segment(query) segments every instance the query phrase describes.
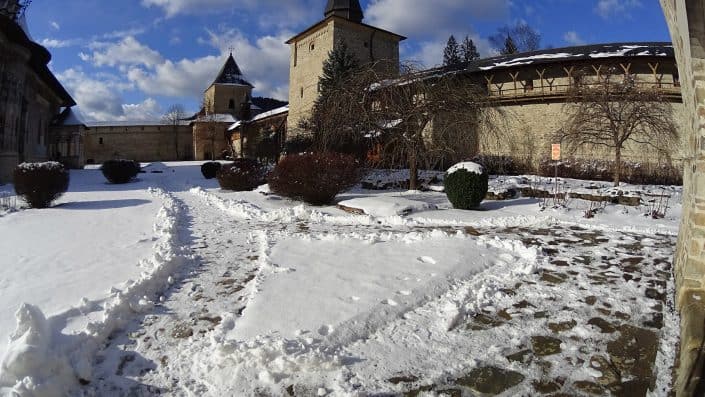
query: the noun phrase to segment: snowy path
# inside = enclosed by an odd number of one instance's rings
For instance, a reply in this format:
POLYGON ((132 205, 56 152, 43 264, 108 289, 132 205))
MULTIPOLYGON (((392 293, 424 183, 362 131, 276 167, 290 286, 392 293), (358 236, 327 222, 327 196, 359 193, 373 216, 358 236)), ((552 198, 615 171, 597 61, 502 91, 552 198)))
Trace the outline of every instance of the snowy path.
POLYGON ((258 395, 351 395, 386 392, 417 394, 424 391, 454 394, 470 390, 497 393, 603 392, 646 387, 650 382, 661 391, 669 389, 669 379, 660 375, 657 382, 630 364, 613 367, 619 359, 652 369, 663 375, 672 359, 676 323, 667 297, 672 289, 669 259, 674 237, 595 231, 569 226, 493 229, 449 227, 439 230, 400 225, 349 224, 303 211, 267 211, 247 203, 228 203, 214 194, 199 189, 173 193, 187 210, 181 221, 182 232, 190 234, 189 246, 197 259, 190 273, 174 286, 154 312, 135 320, 127 330, 119 332, 100 356, 94 381, 82 390, 90 395, 258 395), (376 256, 391 270, 388 277, 376 270, 375 277, 394 279, 387 284, 365 279, 365 268, 336 285, 335 268, 311 269, 306 264, 326 265, 315 257, 336 258, 335 266, 350 267, 376 256), (612 352, 613 337, 629 338, 632 332, 645 344, 633 352, 612 352), (439 279, 430 271, 423 280, 408 266, 412 261, 447 275, 439 279), (436 258, 453 257, 468 259, 477 258, 477 266, 438 263, 436 258), (453 249, 453 242, 472 247, 472 255, 453 249), (328 318, 331 324, 312 327, 314 321, 328 318), (409 258, 396 262, 393 258, 406 250, 409 258), (504 379, 488 385, 476 379, 504 379), (315 312, 309 322, 303 308, 315 312), (335 283, 335 291, 320 286, 335 283), (390 283, 400 288, 385 292, 390 283), (618 374, 631 381, 622 385, 618 374), (434 255, 434 240, 441 240, 434 255), (642 299, 652 299, 652 304, 644 305, 642 299), (361 296, 374 302, 359 302, 361 296), (542 263, 542 254, 551 261, 542 263))
MULTIPOLYGON (((255 192, 221 192, 214 181, 204 181, 194 164, 156 165, 126 192, 113 192, 88 171, 88 188, 69 199, 98 194, 94 206, 116 198, 141 195, 161 205, 156 215, 140 220, 151 228, 152 239, 144 242, 147 254, 126 246, 128 264, 140 273, 118 281, 103 299, 83 302, 62 315, 44 318, 40 308, 23 306, 20 335, 0 379, 0 387, 11 387, 21 395, 149 396, 159 394, 182 396, 250 396, 481 395, 606 394, 630 390, 641 396, 650 388, 657 397, 667 393, 677 340, 678 319, 673 310, 672 260, 676 221, 651 220, 627 209, 610 208, 611 215, 583 221, 579 211, 540 211, 532 198, 487 203, 487 211, 455 211, 436 193, 393 193, 348 192, 341 198, 368 197, 369 201, 395 205, 411 200, 439 208, 402 216, 384 210, 376 216, 351 214, 334 207, 312 207, 255 192)), ((114 279, 97 280, 115 264, 99 260, 91 272, 95 289, 114 279)), ((19 222, 42 214, 31 212, 10 215, 0 222, 19 222)), ((111 224, 98 207, 92 211, 100 224, 88 225, 91 230, 111 224)), ((47 213, 49 222, 62 222, 64 210, 60 206, 47 213)), ((118 222, 113 229, 128 232, 132 229, 118 222)), ((42 255, 51 254, 51 245, 42 244, 42 255)))

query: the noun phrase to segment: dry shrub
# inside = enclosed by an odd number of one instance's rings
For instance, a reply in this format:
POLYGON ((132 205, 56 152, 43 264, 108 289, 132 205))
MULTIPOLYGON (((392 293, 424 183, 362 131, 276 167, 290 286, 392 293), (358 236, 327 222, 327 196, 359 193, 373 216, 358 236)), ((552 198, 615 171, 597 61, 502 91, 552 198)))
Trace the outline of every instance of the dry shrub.
POLYGON ((352 187, 360 181, 363 175, 360 162, 352 156, 336 153, 308 153, 287 156, 277 165, 268 178, 270 188, 273 192, 282 196, 304 201, 313 205, 323 205, 331 203, 337 194, 352 187))
POLYGON ((250 191, 265 183, 265 179, 267 168, 254 159, 236 159, 233 163, 222 166, 217 173, 217 177, 221 188, 225 190, 238 191, 250 191))
POLYGON ((14 185, 17 195, 22 196, 27 203, 33 208, 47 208, 67 190, 69 185, 69 173, 59 162, 46 162, 44 163, 24 163, 17 166, 14 171, 13 180, 14 185))
POLYGON ((131 160, 110 160, 103 163, 101 167, 101 170, 106 179, 111 183, 116 184, 123 184, 128 183, 134 179, 139 173, 141 169, 140 164, 131 160))

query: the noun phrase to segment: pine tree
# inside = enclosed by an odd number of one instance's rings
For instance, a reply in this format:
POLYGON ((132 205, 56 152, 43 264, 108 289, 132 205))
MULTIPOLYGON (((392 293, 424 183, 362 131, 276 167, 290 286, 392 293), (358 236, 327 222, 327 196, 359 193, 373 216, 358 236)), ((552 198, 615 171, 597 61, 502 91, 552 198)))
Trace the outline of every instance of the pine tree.
POLYGON ((508 35, 505 41, 505 44, 503 49, 499 52, 503 55, 509 55, 518 53, 518 49, 514 41, 510 35, 508 35))
POLYGON ((451 66, 456 65, 461 63, 462 61, 460 54, 460 50, 457 42, 454 36, 451 35, 447 43, 446 47, 444 51, 444 57, 443 66, 451 66))
POLYGON ((475 60, 480 59, 480 55, 472 39, 469 38, 469 36, 466 36, 461 47, 461 51, 462 58, 464 62, 469 62, 475 60))
POLYGON ((359 63, 353 54, 349 50, 345 42, 339 41, 329 53, 328 60, 324 61, 322 74, 319 80, 319 85, 320 95, 324 96, 333 90, 340 87, 359 67, 359 63))

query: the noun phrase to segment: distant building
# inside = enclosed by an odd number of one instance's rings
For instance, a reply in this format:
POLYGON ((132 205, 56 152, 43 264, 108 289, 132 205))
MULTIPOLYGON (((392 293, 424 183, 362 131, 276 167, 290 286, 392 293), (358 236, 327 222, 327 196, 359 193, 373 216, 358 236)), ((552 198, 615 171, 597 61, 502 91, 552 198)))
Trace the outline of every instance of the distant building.
POLYGON ((0 182, 7 182, 11 180, 12 171, 17 164, 27 161, 44 161, 51 158, 56 149, 56 141, 50 130, 50 125, 63 109, 75 105, 74 101, 47 66, 51 58, 50 53, 42 46, 34 42, 28 32, 24 18, 24 1, 16 0, 0 0, 0 182))
POLYGON ((205 90, 201 108, 195 115, 183 119, 176 125, 172 125, 163 120, 114 122, 85 122, 74 110, 59 120, 54 128, 64 141, 71 136, 80 136, 81 145, 68 147, 73 154, 77 149, 81 154, 77 161, 69 165, 98 164, 110 159, 125 158, 142 162, 188 160, 207 160, 254 155, 254 153, 245 153, 243 143, 248 141, 246 135, 252 131, 260 131, 258 124, 268 122, 258 115, 286 105, 286 102, 266 98, 252 97, 253 87, 246 79, 231 52, 211 85, 205 90))

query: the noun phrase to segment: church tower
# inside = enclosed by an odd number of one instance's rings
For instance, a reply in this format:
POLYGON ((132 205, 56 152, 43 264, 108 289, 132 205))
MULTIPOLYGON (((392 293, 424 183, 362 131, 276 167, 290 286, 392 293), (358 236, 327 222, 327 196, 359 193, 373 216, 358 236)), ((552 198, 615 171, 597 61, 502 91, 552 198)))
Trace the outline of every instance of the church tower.
POLYGON ((204 105, 205 109, 208 113, 221 114, 229 114, 238 119, 248 118, 249 109, 253 85, 244 79, 243 75, 231 52, 230 54, 214 81, 205 92, 204 97, 204 105))
POLYGON ((395 76, 399 71, 399 44, 405 37, 363 23, 364 15, 358 0, 328 0, 324 13, 324 19, 287 41, 291 48, 290 65, 288 130, 290 135, 295 135, 301 120, 309 115, 319 94, 318 82, 323 70, 323 64, 336 43, 343 41, 357 58, 360 64, 374 64, 379 73, 395 76))

